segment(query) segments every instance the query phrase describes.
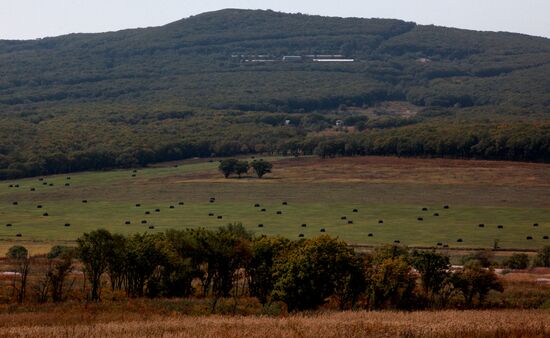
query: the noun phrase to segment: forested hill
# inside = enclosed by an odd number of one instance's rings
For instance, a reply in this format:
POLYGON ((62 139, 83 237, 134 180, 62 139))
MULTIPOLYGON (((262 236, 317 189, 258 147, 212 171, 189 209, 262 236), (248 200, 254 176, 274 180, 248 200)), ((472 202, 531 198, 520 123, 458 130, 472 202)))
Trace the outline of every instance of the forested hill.
POLYGON ((75 34, 29 41, 0 41, 0 177, 6 177, 136 165, 191 156, 230 155, 251 152, 342 154, 384 154, 444 156, 549 161, 550 77, 550 40, 517 34, 478 32, 417 24, 396 20, 323 17, 265 11, 223 10, 195 16, 160 27, 95 34, 75 34), (344 121, 345 128, 333 128, 336 120, 344 121), (336 62, 332 59, 347 59, 354 62, 336 62))

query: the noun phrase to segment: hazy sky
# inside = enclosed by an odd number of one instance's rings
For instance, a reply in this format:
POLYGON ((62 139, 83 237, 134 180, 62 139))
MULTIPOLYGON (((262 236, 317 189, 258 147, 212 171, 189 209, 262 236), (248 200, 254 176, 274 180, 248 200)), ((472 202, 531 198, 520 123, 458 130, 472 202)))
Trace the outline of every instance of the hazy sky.
POLYGON ((58 35, 76 32, 102 32, 130 28, 162 25, 179 19, 204 12, 226 8, 272 9, 279 11, 338 16, 397 18, 424 24, 432 24, 480 30, 509 31, 541 36, 550 37, 550 0, 336 0, 332 1, 318 0, 0 0, 0 39, 27 39, 58 35))

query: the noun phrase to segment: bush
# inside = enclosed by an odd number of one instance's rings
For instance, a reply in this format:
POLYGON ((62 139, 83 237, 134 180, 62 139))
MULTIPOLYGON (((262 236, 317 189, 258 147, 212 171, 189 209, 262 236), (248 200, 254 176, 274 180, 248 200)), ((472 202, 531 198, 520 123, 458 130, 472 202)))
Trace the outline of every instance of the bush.
POLYGON ((529 258, 527 254, 523 253, 517 253, 515 254, 514 254, 504 261, 504 266, 510 269, 524 269, 528 268, 529 264, 529 258))

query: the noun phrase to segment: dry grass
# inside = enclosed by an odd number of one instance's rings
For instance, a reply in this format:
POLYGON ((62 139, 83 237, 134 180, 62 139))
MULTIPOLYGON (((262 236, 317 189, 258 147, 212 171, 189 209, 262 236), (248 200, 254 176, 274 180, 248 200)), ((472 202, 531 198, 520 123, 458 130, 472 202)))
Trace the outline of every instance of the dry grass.
POLYGON ((134 312, 116 320, 104 320, 80 313, 68 313, 60 317, 55 313, 50 315, 20 314, 0 315, 0 337, 155 337, 371 337, 550 337, 550 311, 533 311, 503 310, 501 311, 454 311, 399 313, 395 312, 351 312, 299 315, 278 318, 250 316, 246 317, 216 316, 192 317, 174 314, 166 316, 154 315, 146 317, 134 312), (78 324, 73 320, 75 316, 80 318, 78 324))

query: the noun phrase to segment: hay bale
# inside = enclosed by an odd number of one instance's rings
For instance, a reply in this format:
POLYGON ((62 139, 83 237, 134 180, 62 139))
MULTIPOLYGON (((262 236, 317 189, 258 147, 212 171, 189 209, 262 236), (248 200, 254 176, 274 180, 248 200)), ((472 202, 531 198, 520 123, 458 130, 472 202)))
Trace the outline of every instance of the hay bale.
POLYGON ((347 224, 353 224, 353 221, 352 220, 348 220, 347 224))
POLYGON ((131 177, 136 177, 136 174, 132 174, 131 177))
POLYGON ((137 173, 137 170, 133 170, 133 173, 137 173))
POLYGON ((444 244, 440 242, 439 243, 438 241, 437 246, 441 246, 444 244))
POLYGON ((341 220, 346 220, 347 218, 347 216, 343 216, 342 215, 341 220))
POLYGON ((9 188, 13 188, 13 184, 11 184, 10 183, 9 188))
POLYGON ((208 216, 212 216, 210 217, 214 216, 214 213, 209 213, 208 216))
POLYGON ((130 225, 131 223, 131 221, 125 221, 126 226, 127 225, 130 225))
POLYGON ((208 202, 213 203, 215 202, 215 200, 211 200, 208 202))
POLYGON ((37 190, 33 187, 34 188, 30 188, 30 191, 34 191, 37 190))
POLYGON ((443 246, 444 248, 448 248, 450 246, 448 244, 444 244, 443 246))
POLYGON ((16 205, 18 205, 18 203, 19 202, 15 201, 11 204, 16 205))
POLYGON ((42 205, 37 205, 37 208, 40 209, 42 208, 42 205))
POLYGON ((54 186, 54 184, 52 183, 50 183, 49 186, 54 186))
POLYGON ((260 210, 262 211, 260 212, 266 212, 266 209, 264 208, 260 210))
POLYGON ((70 186, 70 183, 65 183, 65 186, 70 186))
POLYGON ((13 224, 10 223, 6 224, 6 227, 12 227, 12 225, 13 224))
POLYGON ((394 240, 394 243, 399 244, 400 242, 400 240, 394 240))
POLYGON ((428 208, 424 207, 423 206, 422 211, 428 211, 428 208))
POLYGON ((549 238, 550 237, 546 235, 544 236, 543 237, 544 240, 548 240, 549 238))
POLYGON ((64 225, 65 227, 69 227, 72 225, 69 223, 65 223, 64 225))
POLYGON ((137 203, 139 204, 135 204, 136 207, 141 207, 141 204, 137 203))
POLYGON ((305 235, 301 233, 301 235, 300 233, 298 237, 301 238, 305 237, 305 235))
POLYGON ((538 227, 540 225, 538 223, 534 223, 533 225, 534 227, 538 227))
POLYGON ((47 182, 43 182, 43 186, 44 184, 45 186, 49 184, 47 182))
POLYGON ((477 225, 479 226, 477 227, 484 228, 485 226, 485 224, 481 223, 477 225))
POLYGON ((320 231, 320 232, 325 233, 326 231, 326 229, 325 228, 321 228, 320 231))
POLYGON ((373 237, 374 236, 373 233, 369 233, 368 236, 369 237, 373 237))
POLYGON ((287 205, 289 204, 285 201, 286 202, 282 202, 282 205, 287 205))
POLYGON ((82 200, 82 203, 88 203, 88 200, 82 200))
POLYGON ((68 180, 71 180, 71 177, 70 176, 65 178, 68 180))
POLYGON ((378 223, 378 224, 382 224, 385 222, 383 220, 379 220, 378 223))
POLYGON ((276 214, 281 215, 282 213, 282 211, 277 211, 276 214))
POLYGON ((434 217, 438 217, 439 215, 439 213, 434 213, 433 215, 434 217))
POLYGON ((526 239, 528 240, 532 240, 533 239, 532 236, 527 236, 526 239))
POLYGON ((145 211, 145 214, 148 215, 150 214, 150 211, 145 211))
POLYGON ((445 209, 449 209, 450 208, 449 205, 444 205, 443 209, 444 208, 445 209))
POLYGON ((42 181, 44 180, 44 178, 40 178, 37 180, 42 181))
POLYGON ((261 204, 254 204, 254 208, 255 206, 256 208, 261 206, 259 205, 261 204))
POLYGON ((498 225, 497 228, 499 229, 503 229, 503 225, 498 225))
POLYGON ((458 243, 462 243, 463 241, 464 240, 460 238, 458 239, 457 240, 458 243))
POLYGON ((16 236, 17 237, 22 237, 22 234, 21 233, 17 233, 16 236))
POLYGON ((307 227, 307 224, 303 223, 302 225, 301 223, 301 227, 305 227, 303 228, 307 227))
POLYGON ((223 216, 219 215, 218 217, 217 215, 217 219, 223 219, 223 216))
POLYGON ((156 211, 154 212, 160 212, 160 209, 158 208, 154 210, 156 211))
POLYGON ((176 207, 172 205, 169 206, 170 209, 174 209, 176 207))
POLYGON ((147 220, 143 220, 142 219, 141 224, 147 224, 147 220))
POLYGON ((154 229, 155 227, 152 225, 151 224, 148 228, 150 229, 154 229))
POLYGON ((258 224, 259 229, 260 228, 263 228, 265 226, 262 224, 258 224))
POLYGON ((19 188, 19 184, 17 184, 13 186, 16 188, 19 188))
POLYGON ((180 202, 177 204, 181 205, 184 205, 184 202, 180 202))
POLYGON ((45 214, 44 212, 42 216, 46 217, 50 215, 46 212, 45 214))
POLYGON ((418 217, 417 220, 419 221, 423 221, 423 217, 418 217))
POLYGON ((358 212, 358 209, 353 209, 353 212, 356 213, 358 212))

